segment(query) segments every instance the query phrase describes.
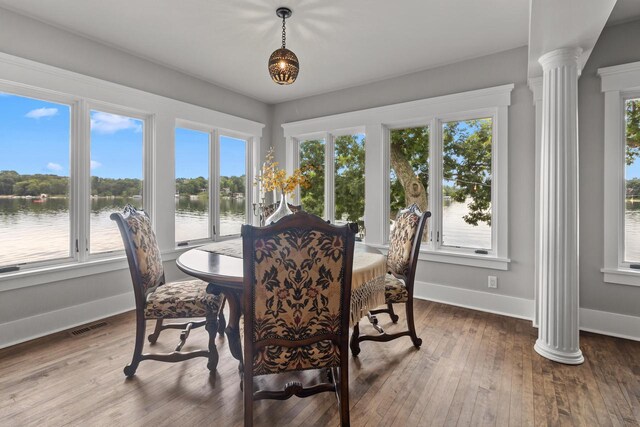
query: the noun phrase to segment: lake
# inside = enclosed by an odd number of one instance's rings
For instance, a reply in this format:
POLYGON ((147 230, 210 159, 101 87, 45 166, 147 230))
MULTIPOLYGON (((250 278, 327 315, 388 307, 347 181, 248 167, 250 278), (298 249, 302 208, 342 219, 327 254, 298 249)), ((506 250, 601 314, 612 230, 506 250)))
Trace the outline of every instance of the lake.
MULTIPOLYGON (((55 258, 66 258, 69 253, 69 200, 65 198, 50 198, 42 200, 0 198, 0 266, 17 264, 55 258)), ((119 211, 128 203, 140 209, 142 199, 116 197, 91 199, 90 228, 91 232, 90 253, 100 253, 123 249, 121 237, 116 223, 109 219, 111 213, 119 211)), ((176 241, 180 241, 206 237, 208 228, 207 199, 191 200, 187 198, 176 198, 176 241)), ((241 226, 244 222, 244 199, 222 198, 221 202, 220 235, 239 234, 241 226)))
MULTIPOLYGON (((0 266, 69 256, 69 220, 68 198, 49 198, 40 202, 33 199, 14 199, 0 198, 0 266)), ((112 212, 121 211, 123 206, 128 203, 140 208, 142 200, 130 198, 99 198, 91 200, 90 226, 92 239, 90 243, 91 253, 98 253, 118 250, 122 250, 122 242, 116 224, 108 218, 112 212)), ((465 203, 448 203, 444 205, 443 230, 444 243, 451 246, 460 246, 464 245, 481 248, 490 246, 490 227, 483 225, 475 227, 465 223, 462 218, 467 210, 465 203)), ((194 240, 206 236, 208 228, 208 212, 206 199, 176 198, 176 241, 194 240)), ((239 234, 240 228, 244 221, 244 199, 222 198, 221 202, 220 235, 239 234)), ((628 204, 626 215, 626 247, 627 259, 640 260, 640 240, 636 236, 640 236, 640 204, 628 204)))

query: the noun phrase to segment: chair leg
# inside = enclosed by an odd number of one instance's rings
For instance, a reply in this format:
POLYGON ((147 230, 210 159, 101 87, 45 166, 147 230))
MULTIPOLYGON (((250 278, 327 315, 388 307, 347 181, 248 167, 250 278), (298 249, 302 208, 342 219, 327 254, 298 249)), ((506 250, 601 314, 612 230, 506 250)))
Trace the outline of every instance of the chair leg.
POLYGON ((394 324, 398 322, 399 318, 399 316, 395 314, 393 306, 393 304, 389 302, 388 304, 387 302, 388 311, 391 319, 394 324))
POLYGON ((253 427, 253 405, 254 401, 253 396, 253 377, 249 376, 244 376, 242 383, 243 384, 244 408, 244 427, 253 427))
POLYGON ((142 314, 143 313, 138 312, 136 322, 136 335, 134 351, 131 363, 124 368, 124 373, 126 377, 130 377, 134 376, 139 364, 142 359, 142 351, 144 343, 144 338, 146 326, 146 322, 142 314))
POLYGON ((148 336, 148 340, 151 344, 155 344, 158 338, 161 331, 162 331, 163 320, 164 319, 161 318, 157 319, 155 328, 153 333, 148 336))
POLYGON ((213 313, 213 314, 207 316, 205 328, 208 332, 209 338, 208 344, 209 356, 207 367, 212 375, 216 370, 219 358, 216 345, 215 340, 218 330, 218 321, 217 314, 213 313))
POLYGON ((419 349, 422 344, 422 338, 417 337, 414 320, 413 305, 412 297, 405 303, 406 307, 406 311, 407 323, 409 330, 411 339, 415 347, 419 349))
POLYGON ((340 369, 340 411, 341 427, 350 427, 349 399, 349 389, 348 372, 348 368, 345 369, 344 364, 340 369))
POLYGON ((354 357, 358 356, 361 350, 359 344, 359 323, 355 323, 354 328, 353 326, 353 331, 350 342, 350 347, 352 354, 354 357))

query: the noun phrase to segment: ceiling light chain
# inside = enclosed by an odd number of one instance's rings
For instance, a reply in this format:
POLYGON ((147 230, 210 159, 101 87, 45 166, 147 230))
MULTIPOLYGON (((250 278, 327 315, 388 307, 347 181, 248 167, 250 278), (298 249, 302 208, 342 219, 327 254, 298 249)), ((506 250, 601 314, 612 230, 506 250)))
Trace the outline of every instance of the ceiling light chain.
POLYGON ((283 14, 282 25, 282 49, 285 49, 286 47, 286 28, 285 21, 286 19, 283 14))

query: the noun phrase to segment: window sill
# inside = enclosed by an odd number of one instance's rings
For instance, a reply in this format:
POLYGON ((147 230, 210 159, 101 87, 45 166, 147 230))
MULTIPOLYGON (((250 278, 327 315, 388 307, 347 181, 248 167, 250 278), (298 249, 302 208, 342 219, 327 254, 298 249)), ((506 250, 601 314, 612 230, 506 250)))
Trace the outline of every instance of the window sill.
MULTIPOLYGON (((440 250, 440 251, 421 250, 419 256, 419 260, 425 261, 460 265, 484 268, 504 271, 508 270, 511 260, 508 258, 501 258, 490 255, 482 255, 440 250)), ((385 254, 388 249, 388 245, 370 244, 368 245, 382 250, 385 254)))
MULTIPOLYGON (((0 292, 12 290, 34 286, 104 273, 128 269, 128 263, 124 252, 113 256, 99 258, 84 262, 69 262, 33 268, 26 268, 22 270, 3 274, 0 274, 0 292)), ((189 248, 173 250, 163 252, 162 255, 163 262, 175 260, 179 255, 189 248)))
POLYGON ((601 271, 604 275, 604 282, 632 286, 640 286, 640 270, 618 267, 620 268, 602 268, 601 271))

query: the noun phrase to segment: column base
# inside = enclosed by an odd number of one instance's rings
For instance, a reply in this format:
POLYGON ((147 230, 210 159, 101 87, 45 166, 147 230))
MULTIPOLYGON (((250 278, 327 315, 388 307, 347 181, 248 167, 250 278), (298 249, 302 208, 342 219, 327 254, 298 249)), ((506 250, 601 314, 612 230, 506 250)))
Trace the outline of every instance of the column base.
POLYGON ((565 364, 574 365, 582 364, 584 362, 584 358, 580 349, 575 352, 561 352, 554 349, 550 348, 542 341, 539 338, 534 345, 534 349, 537 353, 546 358, 553 361, 565 364))

